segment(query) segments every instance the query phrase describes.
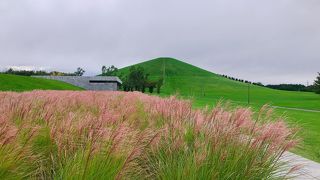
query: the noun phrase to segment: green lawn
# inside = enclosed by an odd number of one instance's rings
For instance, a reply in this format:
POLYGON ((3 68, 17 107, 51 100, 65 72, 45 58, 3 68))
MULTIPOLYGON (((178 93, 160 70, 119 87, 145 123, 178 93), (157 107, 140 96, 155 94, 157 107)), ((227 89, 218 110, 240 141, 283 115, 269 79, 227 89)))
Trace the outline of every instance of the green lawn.
POLYGON ((26 76, 9 75, 5 74, 0 74, 0 91, 20 91, 41 90, 81 90, 81 88, 62 82, 53 80, 50 80, 37 78, 26 76))
MULTIPOLYGON (((229 100, 237 105, 246 106, 248 105, 248 85, 241 82, 230 80, 213 73, 174 59, 168 58, 160 58, 144 62, 136 65, 143 66, 152 79, 157 79, 164 76, 165 81, 161 94, 164 96, 175 94, 177 94, 187 98, 192 98, 195 107, 203 107, 207 105, 213 105, 222 100, 229 100)), ((278 106, 316 110, 320 110, 320 95, 308 92, 295 92, 276 90, 258 86, 250 85, 250 106, 257 110, 261 105, 268 104, 278 106)), ((301 155, 310 159, 320 162, 320 113, 314 112, 308 112, 293 110, 276 109, 275 112, 280 115, 285 115, 288 122, 292 122, 299 125, 301 128, 301 136, 304 140, 301 147, 295 151, 301 155)), ((126 74, 130 67, 122 68, 119 73, 126 74)))

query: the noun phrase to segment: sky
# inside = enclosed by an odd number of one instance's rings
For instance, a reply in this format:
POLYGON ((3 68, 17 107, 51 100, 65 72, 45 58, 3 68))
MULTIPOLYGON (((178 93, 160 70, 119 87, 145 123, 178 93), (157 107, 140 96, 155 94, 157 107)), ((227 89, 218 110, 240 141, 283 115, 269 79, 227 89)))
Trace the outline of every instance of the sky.
POLYGON ((158 57, 173 57, 216 73, 223 74, 266 84, 287 83, 294 83, 311 84, 320 70, 320 0, 168 0, 50 0, 0 0, 0 70, 13 66, 22 69, 52 70, 72 72, 79 66, 86 70, 86 75, 94 75, 100 73, 102 65, 115 65, 119 68, 158 57))

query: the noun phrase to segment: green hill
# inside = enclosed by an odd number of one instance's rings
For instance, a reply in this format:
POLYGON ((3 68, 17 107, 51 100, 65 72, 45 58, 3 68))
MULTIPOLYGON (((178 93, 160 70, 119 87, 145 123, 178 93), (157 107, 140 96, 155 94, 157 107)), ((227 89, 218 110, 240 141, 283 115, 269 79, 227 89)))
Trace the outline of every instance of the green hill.
MULTIPOLYGON (((165 94, 179 93, 180 95, 187 96, 196 97, 196 100, 199 105, 215 103, 213 100, 228 99, 238 103, 247 104, 248 100, 248 84, 231 80, 202 69, 172 58, 158 58, 134 65, 143 67, 151 76, 151 78, 157 78, 164 77, 165 83, 162 92, 165 94)), ((313 93, 305 92, 297 92, 277 90, 259 86, 250 85, 250 104, 258 104, 260 105, 268 103, 272 105, 278 106, 307 109, 320 110, 320 96, 313 93)), ((126 74, 131 66, 120 69, 120 73, 126 74)))
POLYGON ((19 91, 40 90, 81 90, 81 88, 62 82, 53 80, 49 80, 45 79, 35 78, 27 76, 21 76, 4 74, 0 74, 0 91, 19 91))
MULTIPOLYGON (((153 76, 162 76, 165 74, 166 77, 177 76, 206 76, 204 77, 212 76, 216 76, 214 73, 210 72, 186 63, 182 61, 171 58, 158 58, 152 60, 133 65, 134 66, 140 66, 144 68, 147 72, 148 73, 153 76)), ((120 72, 127 73, 129 70, 130 66, 120 69, 120 72)))
MULTIPOLYGON (((142 66, 152 79, 164 78, 164 84, 161 95, 171 95, 177 93, 183 97, 192 98, 196 107, 202 107, 206 105, 213 105, 222 99, 231 101, 237 105, 248 106, 248 84, 228 79, 213 73, 172 58, 159 58, 140 63, 132 66, 142 66)), ((250 106, 255 109, 259 109, 262 105, 267 104, 284 107, 305 109, 310 110, 320 110, 320 96, 316 94, 308 92, 297 92, 276 90, 254 85, 250 85, 250 106)), ((309 158, 316 160, 320 162, 320 134, 320 112, 309 112, 300 110, 280 109, 274 110, 281 115, 286 115, 291 122, 299 123, 306 131, 302 131, 304 139, 305 139, 303 149, 298 151, 299 153, 309 158)), ((131 66, 119 69, 119 73, 126 74, 131 66)))

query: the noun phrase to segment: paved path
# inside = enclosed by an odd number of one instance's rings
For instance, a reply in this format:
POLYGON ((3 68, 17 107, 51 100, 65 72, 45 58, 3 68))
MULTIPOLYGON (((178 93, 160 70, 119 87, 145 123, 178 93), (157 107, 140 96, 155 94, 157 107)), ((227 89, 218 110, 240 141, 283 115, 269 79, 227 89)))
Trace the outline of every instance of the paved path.
MULTIPOLYGON (((298 170, 294 175, 298 176, 293 179, 301 180, 314 180, 312 179, 320 180, 320 164, 316 162, 309 160, 298 155, 288 152, 286 152, 282 158, 282 160, 288 162, 290 167, 294 167, 296 165, 301 165, 301 169, 298 170)), ((270 107, 275 108, 281 109, 294 110, 308 112, 313 112, 320 113, 320 110, 314 110, 298 108, 294 108, 277 106, 272 106, 270 107)))
POLYGON ((292 153, 288 152, 286 152, 282 158, 283 161, 288 162, 290 167, 294 167, 296 165, 301 165, 301 169, 298 170, 294 175, 298 176, 293 179, 300 180, 320 180, 320 164, 302 157, 292 153))
MULTIPOLYGON (((320 180, 320 163, 315 162, 297 155, 290 152, 286 152, 281 159, 289 164, 289 170, 293 167, 298 166, 296 165, 301 166, 299 170, 295 173, 292 175, 297 176, 293 179, 297 180, 320 180)), ((308 112, 311 112, 320 113, 320 110, 314 110, 298 108, 294 108, 277 106, 269 106, 273 108, 292 110, 308 112)))
POLYGON ((271 106, 272 108, 285 109, 290 110, 294 110, 308 112, 315 112, 320 113, 320 110, 312 110, 308 109, 296 108, 285 107, 277 106, 271 106))

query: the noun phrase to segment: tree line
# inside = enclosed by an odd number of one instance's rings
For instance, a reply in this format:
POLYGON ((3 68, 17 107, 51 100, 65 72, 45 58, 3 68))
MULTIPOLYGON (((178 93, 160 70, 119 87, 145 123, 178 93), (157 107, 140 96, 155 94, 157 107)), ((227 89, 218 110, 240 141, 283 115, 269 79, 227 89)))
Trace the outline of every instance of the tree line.
POLYGON ((259 86, 266 87, 273 89, 283 90, 292 91, 298 91, 311 92, 315 92, 318 94, 320 94, 320 73, 318 73, 318 75, 315 81, 314 80, 314 84, 306 86, 302 84, 271 84, 265 85, 259 82, 253 82, 246 80, 241 79, 239 78, 235 78, 230 76, 224 75, 219 75, 226 78, 232 80, 245 83, 252 84, 259 86))
POLYGON ((53 71, 49 72, 41 70, 37 71, 33 70, 15 70, 11 68, 1 73, 4 74, 9 74, 25 76, 83 76, 83 75, 85 72, 85 70, 79 67, 78 67, 75 72, 71 73, 61 72, 57 71, 53 71))
POLYGON ((253 84, 259 86, 265 86, 260 82, 252 82, 247 80, 239 79, 241 78, 236 78, 226 75, 219 75, 221 76, 231 80, 245 83, 249 84, 253 84))
POLYGON ((315 90, 315 89, 314 85, 304 86, 306 85, 300 84, 269 84, 264 87, 266 87, 274 89, 282 90, 293 91, 299 91, 310 92, 314 92, 315 90))

